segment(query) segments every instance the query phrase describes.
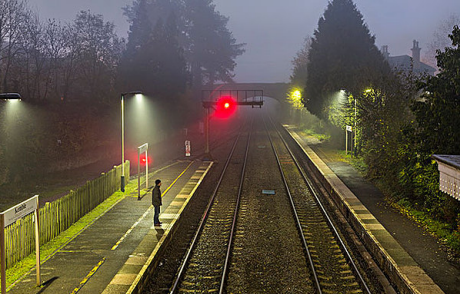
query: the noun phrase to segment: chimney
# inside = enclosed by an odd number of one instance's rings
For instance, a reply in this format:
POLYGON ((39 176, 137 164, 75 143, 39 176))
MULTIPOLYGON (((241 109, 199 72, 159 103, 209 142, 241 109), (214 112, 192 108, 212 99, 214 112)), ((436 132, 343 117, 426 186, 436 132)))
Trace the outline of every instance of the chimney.
POLYGON ((381 48, 381 52, 385 59, 386 60, 388 60, 389 56, 390 55, 388 51, 388 47, 387 45, 383 45, 381 48))
POLYGON ((421 48, 419 48, 419 44, 415 39, 413 42, 413 48, 411 49, 412 53, 413 63, 414 69, 419 69, 420 67, 420 54, 421 48))

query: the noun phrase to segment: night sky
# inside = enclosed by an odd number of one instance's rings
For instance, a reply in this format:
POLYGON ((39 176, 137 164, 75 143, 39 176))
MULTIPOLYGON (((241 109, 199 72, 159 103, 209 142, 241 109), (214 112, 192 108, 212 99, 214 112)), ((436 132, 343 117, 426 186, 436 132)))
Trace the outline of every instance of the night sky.
MULTIPOLYGON (((213 0, 217 11, 230 18, 228 25, 238 43, 247 43, 245 53, 236 60, 238 64, 235 70, 235 81, 240 82, 288 82, 292 67, 291 61, 302 46, 304 38, 312 35, 317 26, 318 19, 322 16, 328 4, 328 0, 213 0)), ((411 55, 412 40, 417 40, 422 50, 421 54, 423 59, 424 50, 433 39, 433 34, 441 23, 452 14, 460 16, 460 0, 355 0, 354 2, 368 26, 371 33, 376 36, 376 44, 379 48, 383 45, 388 45, 391 56, 407 54, 411 55)), ((131 4, 133 0, 29 0, 30 7, 39 13, 41 19, 55 18, 65 22, 72 21, 79 10, 89 10, 93 13, 102 14, 105 21, 115 22, 117 33, 125 38, 129 27, 122 13, 121 7, 131 4)))

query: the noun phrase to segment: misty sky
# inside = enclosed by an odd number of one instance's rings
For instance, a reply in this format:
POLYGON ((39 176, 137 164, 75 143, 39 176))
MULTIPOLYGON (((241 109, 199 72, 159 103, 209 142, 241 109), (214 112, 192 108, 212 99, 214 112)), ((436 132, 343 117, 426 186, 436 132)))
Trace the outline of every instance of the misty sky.
MULTIPOLYGON (((312 36, 319 20, 327 6, 329 0, 213 0, 217 10, 222 14, 230 18, 228 28, 232 32, 238 43, 247 43, 245 53, 236 60, 238 64, 235 70, 235 81, 240 82, 288 82, 292 67, 291 61, 301 47, 306 36, 312 36)), ((416 39, 422 49, 422 57, 427 46, 432 40, 433 33, 443 20, 453 14, 460 16, 460 0, 353 0, 375 38, 378 48, 388 44, 390 55, 411 55, 412 40, 416 39)), ((102 14, 105 21, 115 22, 119 36, 126 37, 129 27, 122 13, 121 7, 131 4, 133 0, 29 0, 30 7, 39 13, 41 19, 55 18, 65 22, 72 21, 79 10, 89 10, 93 13, 102 14)))

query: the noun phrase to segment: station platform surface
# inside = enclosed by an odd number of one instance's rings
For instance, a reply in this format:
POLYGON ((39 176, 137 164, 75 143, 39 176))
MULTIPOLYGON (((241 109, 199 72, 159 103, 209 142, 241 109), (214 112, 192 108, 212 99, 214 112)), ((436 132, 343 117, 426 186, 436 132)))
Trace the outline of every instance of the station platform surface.
POLYGON ((145 175, 141 188, 141 198, 138 197, 137 178, 132 178, 125 188, 133 192, 125 195, 118 202, 108 209, 91 224, 77 234, 67 243, 56 251, 50 256, 42 256, 41 275, 42 287, 36 287, 36 271, 32 270, 9 288, 8 293, 20 294, 39 293, 126 293, 134 282, 148 260, 169 232, 170 227, 179 216, 180 211, 196 190, 211 167, 213 162, 197 160, 178 160, 149 172, 149 187, 145 187, 145 175), (153 206, 151 206, 151 190, 156 179, 161 179, 162 204, 160 216, 161 226, 153 226, 153 206))

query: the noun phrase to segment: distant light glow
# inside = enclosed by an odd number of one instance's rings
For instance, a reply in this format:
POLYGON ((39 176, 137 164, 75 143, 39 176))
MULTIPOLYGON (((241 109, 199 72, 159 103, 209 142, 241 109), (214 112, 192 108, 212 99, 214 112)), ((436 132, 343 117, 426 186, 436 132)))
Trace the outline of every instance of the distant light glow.
POLYGON ((297 88, 298 89, 293 89, 289 92, 288 97, 288 101, 293 107, 294 108, 298 109, 302 109, 304 106, 302 102, 302 92, 297 88))

